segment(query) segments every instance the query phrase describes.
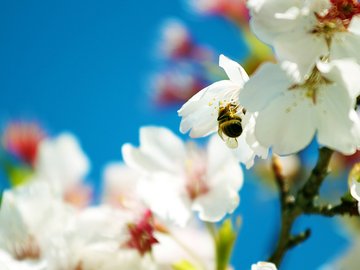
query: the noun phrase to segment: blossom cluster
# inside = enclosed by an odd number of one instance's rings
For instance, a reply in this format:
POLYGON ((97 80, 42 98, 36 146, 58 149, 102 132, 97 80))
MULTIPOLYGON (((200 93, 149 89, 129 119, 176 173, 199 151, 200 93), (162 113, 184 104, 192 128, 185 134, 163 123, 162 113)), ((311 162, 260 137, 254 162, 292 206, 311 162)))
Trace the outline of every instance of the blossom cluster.
POLYGON ((157 105, 170 105, 182 103, 209 83, 208 66, 213 62, 213 58, 214 53, 212 49, 197 42, 194 36, 184 22, 178 19, 169 19, 164 22, 161 30, 157 52, 161 68, 151 77, 151 96, 157 105))
MULTIPOLYGON (((224 69, 230 79, 217 82, 204 89, 190 99, 178 112, 182 119, 180 128, 183 133, 191 130, 190 137, 201 137, 217 131, 230 147, 244 151, 241 142, 245 139, 255 155, 264 156, 264 148, 271 148, 274 153, 285 155, 298 152, 306 147, 316 135, 318 143, 344 154, 353 154, 360 146, 360 120, 355 110, 356 100, 360 92, 360 75, 359 56, 355 48, 360 39, 359 30, 358 1, 329 1, 325 0, 313 1, 262 1, 254 0, 248 2, 251 16, 250 23, 255 34, 262 40, 274 48, 278 63, 264 63, 249 80, 244 68, 221 54, 219 64, 224 69)), ((248 160, 245 164, 252 164, 248 160)))
POLYGON ((13 166, 12 171, 25 166, 29 167, 29 172, 16 182, 11 179, 14 174, 9 172, 8 176, 12 186, 3 193, 0 211, 0 268, 6 270, 103 270, 122 269, 126 270, 157 269, 163 270, 182 269, 214 269, 216 263, 213 242, 209 234, 201 228, 199 221, 210 222, 220 221, 227 213, 232 213, 239 203, 239 194, 243 181, 242 171, 230 150, 223 146, 219 137, 213 136, 205 149, 192 142, 185 143, 167 128, 151 126, 140 128, 140 147, 135 147, 130 144, 124 144, 122 148, 124 163, 118 162, 109 163, 104 169, 103 178, 103 189, 100 204, 94 206, 90 203, 91 193, 85 191, 84 180, 90 168, 89 160, 74 136, 68 133, 63 133, 56 137, 49 137, 36 123, 16 122, 8 126, 3 135, 3 145, 10 161, 12 155, 24 162, 13 166), (31 160, 26 149, 31 149, 31 160))

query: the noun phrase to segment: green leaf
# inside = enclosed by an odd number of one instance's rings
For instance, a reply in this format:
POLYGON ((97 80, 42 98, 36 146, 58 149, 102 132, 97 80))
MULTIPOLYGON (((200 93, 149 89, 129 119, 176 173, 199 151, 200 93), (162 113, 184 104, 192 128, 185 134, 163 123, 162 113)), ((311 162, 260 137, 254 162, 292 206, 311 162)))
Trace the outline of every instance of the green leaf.
POLYGON ((216 248, 217 266, 217 270, 226 270, 229 264, 232 252, 237 236, 237 232, 234 230, 231 219, 226 219, 223 223, 219 228, 217 232, 216 243, 216 248))
POLYGON ((10 163, 6 163, 4 167, 6 173, 8 177, 10 183, 13 187, 24 184, 25 183, 29 180, 33 174, 33 170, 30 168, 26 166, 17 166, 10 163))
POLYGON ((193 264, 188 261, 184 260, 181 261, 172 265, 172 269, 175 270, 198 270, 198 268, 193 265, 193 264))

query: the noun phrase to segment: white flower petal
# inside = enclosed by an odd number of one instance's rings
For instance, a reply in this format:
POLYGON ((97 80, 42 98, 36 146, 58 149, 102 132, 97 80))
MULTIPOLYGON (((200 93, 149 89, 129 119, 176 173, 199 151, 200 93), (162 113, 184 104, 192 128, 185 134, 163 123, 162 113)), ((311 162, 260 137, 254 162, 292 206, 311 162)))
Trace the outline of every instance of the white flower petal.
POLYGON ((280 0, 248 0, 248 6, 250 10, 252 18, 251 19, 250 24, 253 31, 261 40, 268 44, 272 44, 274 38, 281 34, 290 32, 296 28, 301 12, 301 8, 303 5, 303 1, 295 0, 290 0, 286 1, 280 0))
POLYGON ((259 112, 255 129, 255 135, 261 144, 267 147, 273 146, 273 152, 280 154, 289 154, 297 152, 309 144, 314 135, 316 127, 316 119, 314 119, 314 111, 312 107, 311 100, 307 98, 296 96, 301 94, 301 93, 290 90, 272 101, 263 111, 259 112))
POLYGON ((245 133, 244 135, 243 133, 239 138, 237 138, 238 143, 238 147, 237 148, 232 150, 233 153, 237 160, 245 165, 247 169, 251 168, 254 164, 255 154, 254 150, 253 150, 248 142, 247 142, 245 133))
POLYGON ((349 186, 350 192, 353 198, 355 198, 359 203, 360 201, 360 183, 354 179, 353 179, 350 184, 350 188, 349 186))
POLYGON ((211 175, 215 173, 221 168, 229 161, 233 161, 233 156, 230 149, 229 149, 219 137, 218 135, 214 135, 210 137, 207 147, 207 160, 208 174, 211 175))
MULTIPOLYGON (((321 62, 317 64, 318 69, 322 72, 324 76, 328 78, 329 80, 334 81, 340 85, 339 87, 345 88, 344 90, 348 91, 349 96, 352 101, 350 106, 354 106, 354 103, 357 97, 360 93, 360 68, 359 64, 354 61, 350 59, 343 59, 339 60, 334 60, 329 63, 321 63, 321 62)), ((359 51, 358 48, 360 48, 360 36, 358 39, 358 44, 355 51, 359 51)), ((352 43, 345 43, 348 44, 354 44, 352 43)), ((359 61, 360 59, 360 53, 359 55, 359 61)))
POLYGON ((162 218, 173 222, 181 227, 185 226, 191 217, 190 202, 185 194, 181 195, 183 189, 184 179, 179 175, 168 174, 163 172, 155 173, 139 182, 138 191, 140 195, 152 211, 162 218))
POLYGON ((214 135, 209 143, 208 150, 208 169, 206 178, 209 186, 209 191, 195 199, 192 205, 192 209, 199 212, 199 218, 206 221, 215 222, 220 220, 228 213, 232 213, 239 203, 239 198, 238 193, 243 184, 243 174, 240 166, 230 151, 229 151, 214 135))
POLYGON ((212 222, 216 222, 221 220, 227 213, 231 214, 235 210, 239 203, 240 199, 237 193, 233 189, 219 185, 217 189, 213 189, 207 194, 198 198, 193 202, 192 209, 199 212, 199 218, 204 221, 212 222))
POLYGON ((206 265, 205 269, 215 269, 215 254, 213 240, 209 233, 204 228, 191 225, 184 228, 170 228, 170 234, 166 234, 156 233, 155 237, 161 243, 153 246, 153 254, 155 261, 163 265, 173 265, 174 262, 178 262, 182 260, 186 260, 190 262, 200 270, 202 267, 197 259, 194 259, 194 257, 201 259, 200 263, 206 265), (185 251, 189 249, 192 250, 191 254, 185 251), (186 249, 181 245, 186 245, 186 249), (177 241, 180 240, 181 244, 177 241))
POLYGON ((151 172, 158 171, 162 169, 162 166, 158 163, 156 159, 152 159, 149 155, 143 153, 140 149, 136 148, 129 144, 124 144, 122 147, 122 155, 125 162, 128 166, 132 168, 141 172, 151 172))
POLYGON ((185 159, 185 147, 182 141, 177 136, 167 129, 159 127, 150 127, 142 127, 140 130, 140 147, 136 148, 128 144, 123 145, 122 149, 123 157, 127 165, 139 171, 151 172, 164 170, 167 171, 177 171, 178 168, 177 163, 185 159))
POLYGON ((243 87, 244 84, 249 78, 245 70, 236 62, 221 54, 219 58, 219 66, 223 68, 225 71, 230 80, 238 84, 239 88, 243 87))
POLYGON ((0 250, 0 269, 3 270, 48 270, 46 261, 44 260, 15 260, 10 254, 5 252, 2 250, 0 250))
POLYGON ((269 149, 261 145, 257 139, 255 135, 255 119, 258 113, 252 114, 247 112, 242 120, 243 125, 244 124, 245 128, 242 135, 238 139, 238 148, 233 150, 233 154, 236 156, 237 160, 245 165, 247 169, 251 168, 254 164, 254 160, 256 156, 258 156, 264 159, 267 158, 269 149))
POLYGON ((228 185, 233 187, 238 190, 240 189, 243 183, 243 177, 242 170, 236 159, 232 153, 231 150, 226 147, 218 137, 219 136, 213 135, 208 144, 207 155, 207 178, 210 185, 216 185, 219 183, 222 185, 228 185))
POLYGON ((197 94, 182 106, 182 108, 177 112, 182 119, 180 125, 180 132, 185 133, 191 130, 190 135, 192 137, 201 137, 206 136, 217 130, 218 126, 218 121, 217 123, 219 101, 228 100, 228 103, 234 97, 236 97, 239 90, 239 86, 233 82, 228 80, 222 80, 214 83, 201 91, 201 94, 197 94))
POLYGON ((348 27, 348 31, 357 35, 360 35, 360 15, 357 15, 352 18, 350 23, 348 27))
POLYGON ((63 133, 56 138, 43 140, 40 144, 35 164, 36 172, 39 178, 41 178, 51 182, 56 189, 63 191, 79 183, 85 177, 89 170, 90 166, 89 160, 81 148, 76 138, 71 134, 67 133, 63 133))
POLYGON ((245 116, 242 121, 244 123, 245 127, 244 133, 246 137, 246 142, 254 152, 254 154, 264 159, 266 159, 268 155, 269 150, 268 148, 261 145, 258 141, 255 135, 255 131, 256 119, 258 115, 258 113, 250 114, 252 113, 246 113, 245 116))
POLYGON ((349 32, 342 32, 334 35, 331 46, 330 55, 331 59, 338 59, 351 58, 359 62, 360 60, 360 53, 358 49, 360 45, 360 34, 356 34, 349 32))
POLYGON ((140 138, 141 150, 158 161, 166 167, 172 167, 174 163, 183 160, 185 157, 185 147, 181 139, 168 129, 166 128, 150 126, 140 128, 140 138))
POLYGON ((263 64, 244 86, 244 89, 240 92, 239 97, 240 104, 242 104, 245 108, 251 112, 255 112, 260 110, 269 104, 269 102, 286 90, 289 86, 289 80, 285 73, 279 65, 268 63, 263 64))
POLYGON ((286 60, 292 62, 296 65, 299 72, 301 78, 303 78, 311 72, 315 66, 317 61, 319 60, 321 56, 325 56, 328 52, 326 43, 324 39, 315 35, 311 34, 300 29, 301 31, 292 32, 285 35, 280 36, 274 40, 274 45, 275 51, 280 60, 282 61, 286 60))
POLYGON ((342 93, 341 89, 335 85, 332 85, 323 89, 322 94, 319 98, 319 101, 316 107, 319 119, 317 136, 319 143, 341 152, 344 154, 353 154, 360 145, 360 121, 355 111, 348 105, 347 106, 348 100, 346 93, 342 93))
POLYGON ((211 85, 203 89, 198 92, 187 101, 178 111, 179 116, 182 116, 190 114, 195 111, 196 111, 198 104, 199 106, 199 101, 201 101, 201 99, 206 92, 207 90, 211 85))

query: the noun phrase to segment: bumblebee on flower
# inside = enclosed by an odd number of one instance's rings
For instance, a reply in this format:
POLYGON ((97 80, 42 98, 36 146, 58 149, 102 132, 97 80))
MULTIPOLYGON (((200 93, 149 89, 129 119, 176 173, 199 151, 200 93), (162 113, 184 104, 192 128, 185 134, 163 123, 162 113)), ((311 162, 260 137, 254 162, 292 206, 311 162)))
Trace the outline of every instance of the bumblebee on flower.
POLYGON ((246 72, 239 64, 223 55, 219 56, 219 66, 224 69, 229 79, 216 82, 203 89, 186 102, 178 112, 182 118, 179 130, 183 133, 190 131, 190 136, 194 138, 207 136, 217 131, 228 147, 232 148, 239 161, 243 163, 248 167, 252 167, 255 156, 267 157, 267 150, 259 144, 254 136, 253 130, 256 114, 248 113, 239 100, 239 95, 245 83, 249 78, 246 72))

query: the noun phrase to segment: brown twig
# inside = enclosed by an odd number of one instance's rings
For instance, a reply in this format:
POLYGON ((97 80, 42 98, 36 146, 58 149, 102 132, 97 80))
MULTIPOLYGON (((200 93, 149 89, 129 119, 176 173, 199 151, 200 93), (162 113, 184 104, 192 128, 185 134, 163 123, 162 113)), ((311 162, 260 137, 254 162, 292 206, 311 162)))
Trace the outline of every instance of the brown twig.
POLYGON ((304 232, 294 236, 291 231, 294 223, 298 216, 311 213, 315 214, 332 213, 324 211, 315 212, 314 202, 319 192, 320 187, 328 172, 328 167, 333 151, 327 148, 321 148, 319 151, 319 156, 316 164, 310 176, 304 185, 296 194, 293 201, 285 199, 291 197, 285 183, 282 183, 281 172, 278 171, 279 167, 273 161, 273 168, 278 185, 280 194, 281 206, 282 213, 281 214, 281 227, 278 242, 275 250, 272 255, 268 260, 279 266, 286 252, 291 248, 306 240, 310 235, 310 230, 308 229, 304 232))

